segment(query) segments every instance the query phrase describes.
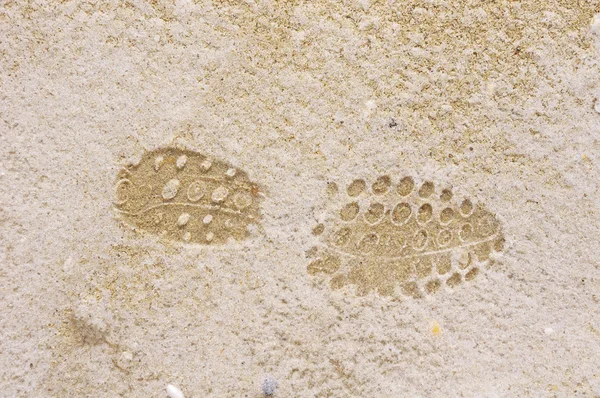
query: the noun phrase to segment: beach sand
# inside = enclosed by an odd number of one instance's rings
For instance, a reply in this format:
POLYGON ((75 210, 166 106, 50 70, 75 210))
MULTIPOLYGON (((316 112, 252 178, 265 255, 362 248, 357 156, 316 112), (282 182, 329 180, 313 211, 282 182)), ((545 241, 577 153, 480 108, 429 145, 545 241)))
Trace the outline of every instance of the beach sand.
POLYGON ((167 385, 174 385, 187 397, 405 397, 600 397, 600 4, 598 0, 446 1, 442 0, 278 1, 3 1, 0 19, 0 397, 167 397, 167 385), (452 190, 449 208, 481 238, 471 245, 462 224, 450 224, 447 249, 441 249, 443 189, 452 190), (416 216, 400 227, 402 213, 393 207, 404 200, 416 216), (404 177, 412 178, 409 200, 398 197, 404 177), (348 240, 335 240, 341 224, 348 226, 348 240), (443 270, 441 263, 451 257, 453 271, 443 270), (466 197, 474 208, 460 213, 466 197), (185 205, 165 205, 181 199, 185 205))

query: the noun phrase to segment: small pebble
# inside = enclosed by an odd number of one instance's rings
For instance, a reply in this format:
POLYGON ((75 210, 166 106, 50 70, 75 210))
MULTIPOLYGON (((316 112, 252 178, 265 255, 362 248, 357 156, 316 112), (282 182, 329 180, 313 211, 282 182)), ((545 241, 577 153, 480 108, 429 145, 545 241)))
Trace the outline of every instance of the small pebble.
POLYGON ((186 213, 182 213, 179 217, 177 221, 177 225, 181 227, 181 226, 185 226, 188 222, 190 218, 190 214, 186 213))
POLYGON ((208 159, 206 159, 201 163, 201 167, 204 171, 208 171, 212 166, 212 161, 208 159))
POLYGON ((186 163, 187 163, 187 157, 186 155, 182 155, 177 159, 176 163, 176 167, 179 169, 183 169, 184 168, 186 163))
POLYGON ((214 190, 211 196, 212 201, 216 203, 218 203, 223 202, 228 195, 229 193, 228 189, 222 186, 220 186, 214 190))
POLYGON ((593 34, 597 35, 600 34, 600 14, 596 14, 592 19, 591 23, 590 24, 590 29, 592 33, 593 34))
POLYGON ((436 322, 434 321, 432 325, 432 333, 435 335, 439 335, 441 333, 441 329, 440 325, 436 322))
POLYGON ((158 171, 164 162, 164 158, 163 156, 159 156, 155 158, 154 167, 155 171, 158 171))
POLYGON ((127 165, 131 167, 135 167, 139 165, 141 161, 141 157, 140 156, 136 156, 128 159, 126 163, 127 163, 127 165))
POLYGON ((169 384, 166 389, 167 393, 168 394, 170 398, 184 398, 183 392, 178 388, 170 384, 169 384))
POLYGON ((270 396, 273 395, 276 389, 277 385, 277 381, 271 377, 266 377, 263 382, 262 387, 263 392, 266 396, 270 396))
POLYGON ((170 179, 164 186, 162 191, 162 195, 163 199, 167 200, 172 199, 177 195, 180 184, 180 182, 176 179, 170 179))

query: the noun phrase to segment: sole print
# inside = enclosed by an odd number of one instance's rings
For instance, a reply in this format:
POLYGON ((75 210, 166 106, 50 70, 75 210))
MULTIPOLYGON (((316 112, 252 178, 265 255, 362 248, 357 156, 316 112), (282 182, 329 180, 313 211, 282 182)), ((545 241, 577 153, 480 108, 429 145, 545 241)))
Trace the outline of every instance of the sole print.
POLYGON ((310 260, 306 271, 313 276, 322 275, 330 279, 330 285, 334 290, 349 285, 354 285, 359 296, 374 292, 386 296, 399 295, 416 298, 432 295, 444 285, 453 288, 462 283, 473 279, 493 261, 490 256, 503 250, 504 240, 501 226, 495 215, 491 213, 481 204, 474 204, 469 198, 457 199, 449 188, 438 190, 432 181, 416 182, 412 176, 405 176, 394 182, 390 176, 385 175, 378 178, 371 184, 362 179, 355 179, 343 190, 329 190, 339 202, 337 214, 331 215, 330 219, 316 225, 313 229, 313 235, 317 236, 317 242, 307 253, 310 260))
POLYGON ((247 237, 250 224, 258 224, 260 218, 258 186, 250 181, 246 173, 224 162, 216 160, 194 151, 168 147, 146 152, 138 163, 123 167, 118 174, 115 187, 114 208, 120 219, 133 228, 159 235, 169 240, 201 244, 223 244, 230 238, 241 240, 247 237))

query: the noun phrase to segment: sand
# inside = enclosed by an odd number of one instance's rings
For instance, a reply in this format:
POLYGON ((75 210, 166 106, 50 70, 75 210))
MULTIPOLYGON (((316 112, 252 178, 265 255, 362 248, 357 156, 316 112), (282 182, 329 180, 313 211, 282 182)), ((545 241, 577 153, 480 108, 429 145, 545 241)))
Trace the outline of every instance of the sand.
POLYGON ((181 392, 186 397, 518 397, 600 397, 600 3, 596 0, 451 1, 433 0, 143 2, 135 1, 4 2, 0 7, 0 387, 2 397, 165 397, 181 392), (126 198, 147 198, 160 207, 178 210, 152 219, 124 217, 119 208, 126 198), (206 158, 221 168, 207 192, 193 182, 206 158), (406 224, 390 219, 399 201, 408 203, 416 217, 406 224), (143 183, 124 196, 121 172, 129 168, 143 183), (332 237, 342 224, 359 234, 340 247, 332 237), (341 216, 362 179, 366 183, 356 198, 359 213, 341 216), (395 197, 405 176, 414 180, 409 200, 395 197), (440 227, 445 206, 462 221, 440 227), (460 234, 474 210, 473 234, 460 234), (440 265, 445 253, 451 254, 450 271, 440 265), (451 205, 443 204, 444 188, 452 191, 451 205), (177 207, 164 204, 181 199, 190 212, 177 207), (447 231, 447 252, 437 249, 447 231), (474 206, 461 214, 464 198, 474 206), (419 240, 422 231, 437 238, 419 240), (502 246, 490 245, 496 237, 502 237, 502 246), (245 202, 233 194, 248 193, 245 202), (393 247, 399 235, 406 242, 393 247))

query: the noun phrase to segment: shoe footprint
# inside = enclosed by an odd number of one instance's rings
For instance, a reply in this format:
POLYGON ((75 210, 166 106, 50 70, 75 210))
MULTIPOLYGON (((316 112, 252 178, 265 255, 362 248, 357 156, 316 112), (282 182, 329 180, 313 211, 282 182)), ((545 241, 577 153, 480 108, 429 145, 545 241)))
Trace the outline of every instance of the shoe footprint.
POLYGON ((500 222, 482 205, 476 205, 469 199, 457 200, 450 189, 438 190, 432 181, 421 181, 418 185, 413 177, 405 176, 395 183, 390 176, 385 175, 378 178, 369 186, 364 179, 356 179, 347 186, 345 192, 339 192, 335 195, 339 202, 339 211, 326 222, 317 224, 313 229, 313 235, 317 236, 317 242, 307 253, 311 260, 307 267, 309 275, 330 277, 330 286, 335 289, 348 285, 355 285, 359 295, 365 295, 373 291, 385 296, 397 294, 417 298, 433 294, 445 284, 453 288, 465 281, 470 281, 491 263, 490 254, 503 251, 504 240, 500 222))
POLYGON ((258 188, 243 171, 224 162, 212 159, 195 151, 167 147, 146 152, 138 163, 123 167, 118 174, 114 201, 115 211, 124 222, 133 228, 159 235, 169 240, 203 244, 223 244, 230 238, 241 240, 247 236, 249 224, 258 224, 260 218, 258 188))

